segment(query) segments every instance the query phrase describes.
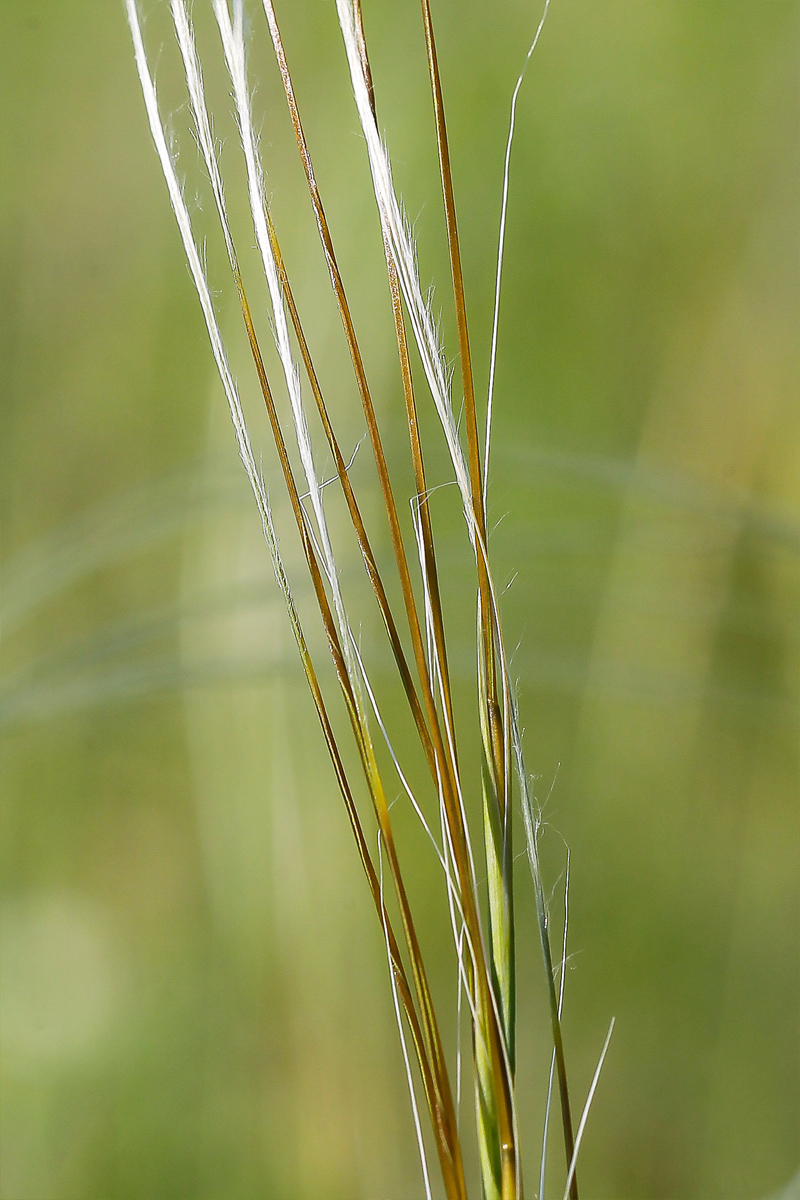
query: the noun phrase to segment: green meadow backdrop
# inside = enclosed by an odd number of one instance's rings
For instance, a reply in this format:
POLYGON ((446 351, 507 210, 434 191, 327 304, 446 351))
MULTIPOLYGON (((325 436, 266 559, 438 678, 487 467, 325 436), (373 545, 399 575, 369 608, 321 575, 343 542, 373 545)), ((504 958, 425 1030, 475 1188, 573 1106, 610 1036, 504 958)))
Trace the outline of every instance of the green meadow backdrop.
MULTIPOLYGON (((122 3, 110 0, 1 0, 0 11, 0 485, 2 500, 0 1195, 3 1200, 413 1200, 423 1194, 382 942, 277 591, 146 122, 122 3)), ((560 924, 565 841, 571 849, 570 960, 565 999, 565 1042, 576 1105, 582 1105, 611 1016, 618 1021, 581 1152, 581 1189, 589 1200, 755 1200, 783 1186, 800 1164, 800 224, 800 4, 795 0, 554 0, 520 97, 511 172, 490 497, 491 547, 546 832, 542 850, 560 924)), ((377 217, 332 0, 286 0, 277 8, 318 177, 401 492, 411 480, 377 217)), ((485 396, 503 160, 511 93, 541 10, 526 0, 436 0, 435 9, 478 382, 485 396)), ((456 354, 431 107, 418 5, 364 0, 380 118, 451 358, 456 354)), ((361 413, 259 5, 250 0, 254 99, 277 228, 344 447, 357 452, 361 413)), ((188 120, 166 5, 142 0, 146 38, 227 336, 290 567, 300 564, 188 120)), ((474 701, 474 583, 462 520, 435 421, 424 411, 454 670, 465 722, 461 748, 478 796, 479 737, 467 718, 474 701)), ((532 900, 520 861, 518 906, 521 1129, 533 1198, 549 1053, 532 900)), ((437 996, 455 1025, 456 992, 444 890, 432 854, 397 802, 437 996)), ((346 582, 360 615, 361 643, 400 743, 411 733, 357 555, 331 496, 346 582)), ((246 247, 252 242, 222 59, 209 4, 194 3, 233 213, 246 247)), ((368 454, 358 450, 353 465, 380 555, 391 553, 368 454)), ((551 1196, 561 1196, 554 1143, 551 1196)))

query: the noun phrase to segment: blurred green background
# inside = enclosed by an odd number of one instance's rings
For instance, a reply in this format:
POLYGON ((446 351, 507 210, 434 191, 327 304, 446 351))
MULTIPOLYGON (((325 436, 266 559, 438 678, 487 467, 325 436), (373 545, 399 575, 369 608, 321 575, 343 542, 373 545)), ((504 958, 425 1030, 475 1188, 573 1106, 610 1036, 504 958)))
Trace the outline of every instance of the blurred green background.
MULTIPOLYGON (((148 131, 122 5, 101 0, 0 3, 0 386, 2 522, 2 1045, 0 1194, 4 1200, 218 1200, 418 1197, 422 1192, 382 945, 273 580, 148 131)), ((511 178, 490 500, 495 565, 519 682, 528 756, 550 828, 543 843, 558 915, 564 838, 572 850, 571 935, 565 1025, 575 1104, 581 1106, 611 1015, 618 1023, 582 1150, 581 1185, 587 1198, 750 1200, 779 1188, 800 1162, 800 627, 800 407, 798 225, 800 190, 800 4, 793 0, 555 0, 520 99, 511 178)), ((409 490, 401 402, 375 211, 332 2, 308 0, 278 7, 311 148, 400 490, 409 490)), ((485 390, 502 167, 511 92, 540 10, 520 1, 439 0, 435 3, 478 382, 485 390)), ((379 111, 451 357, 456 352, 419 8, 365 0, 379 111)), ((260 11, 253 1, 251 70, 277 227, 345 447, 361 438, 358 405, 260 11)), ((287 530, 274 464, 186 115, 179 63, 164 5, 143 0, 147 41, 208 262, 280 527, 287 530)), ((520 1114, 532 1197, 548 1056, 532 908, 520 860, 520 1114)), ((456 501, 445 487, 435 500, 467 764, 475 764, 472 574, 456 501)), ((428 851, 398 807, 441 1007, 454 1027, 455 993, 443 892, 428 851)), ((211 6, 194 4, 235 220, 245 247, 252 243, 211 6)), ((407 722, 343 521, 344 570, 383 702, 403 741, 407 722)), ((354 465, 381 555, 389 552, 366 446, 354 465)), ((427 419, 432 482, 449 479, 435 423, 427 419)), ((553 1142, 552 1196, 561 1195, 559 1147, 553 1142)), ((294 570, 300 555, 287 531, 284 550, 294 570)))

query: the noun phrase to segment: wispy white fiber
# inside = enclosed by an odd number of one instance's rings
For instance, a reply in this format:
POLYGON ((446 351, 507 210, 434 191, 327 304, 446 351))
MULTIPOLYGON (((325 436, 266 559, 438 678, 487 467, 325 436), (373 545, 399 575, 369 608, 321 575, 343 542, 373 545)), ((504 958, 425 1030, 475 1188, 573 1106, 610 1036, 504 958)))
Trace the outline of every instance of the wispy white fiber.
POLYGON ((183 61, 192 112, 199 145, 209 176, 222 227, 228 253, 232 265, 236 266, 236 255, 227 214, 223 183, 217 159, 217 150, 205 101, 202 73, 196 48, 193 30, 187 14, 183 0, 172 0, 171 9, 177 38, 183 61))
POLYGON ((373 114, 361 63, 355 29, 352 0, 337 0, 337 10, 343 35, 354 96, 367 147, 374 188, 384 235, 391 245, 401 286, 428 384, 443 428, 468 520, 470 537, 474 538, 473 506, 468 472, 459 438, 451 403, 448 371, 432 314, 420 286, 413 240, 394 191, 389 156, 380 136, 373 114))
POLYGON ((205 319, 213 354, 229 406, 240 456, 244 465, 255 496, 262 519, 266 523, 265 534, 270 527, 269 505, 265 489, 252 452, 237 389, 229 368, 225 349, 214 310, 210 292, 192 231, 188 209, 180 186, 159 115, 156 91, 148 67, 135 0, 126 0, 126 10, 134 45, 135 58, 152 135, 165 179, 191 273, 205 319))
POLYGON ((609 1028, 589 1090, 575 1138, 575 1143, 562 1200, 568 1200, 570 1189, 577 1165, 577 1159, 590 1109, 599 1080, 600 1075, 608 1049, 615 1024, 615 1018, 612 1018, 609 1028))
MULTIPOLYGON (((447 369, 430 309, 421 292, 413 242, 394 190, 388 153, 382 141, 373 115, 356 37, 352 0, 337 0, 337 6, 359 118, 366 141, 374 188, 384 234, 392 248, 405 301, 410 315, 415 338, 435 405, 444 431, 461 495, 469 532, 477 556, 483 559, 490 585, 492 618, 499 651, 503 702, 503 724, 508 731, 518 721, 510 694, 508 667, 502 642, 498 600, 492 580, 487 551, 477 528, 469 478, 451 404, 447 369)), ((506 794, 510 795, 511 748, 506 739, 507 751, 504 765, 506 794)), ((528 56, 532 53, 542 27, 543 17, 528 56)), ((517 737, 519 757, 522 762, 521 737, 517 737)))
MULTIPOLYGON (((184 0, 172 0, 171 8, 178 42, 182 57, 198 143, 208 172, 232 271, 237 275, 239 271, 238 258, 231 231, 225 200, 224 187, 218 162, 217 149, 205 100, 202 72, 197 52, 192 24, 187 14, 184 0)), ((328 556, 322 553, 312 526, 308 527, 317 556, 321 560, 326 576, 334 587, 336 577, 332 554, 328 556)), ((299 379, 289 351, 290 366, 287 381, 291 378, 296 382, 299 394, 299 379)), ((311 469, 315 490, 320 491, 311 462, 311 469)), ((286 359, 283 353, 280 358, 286 372, 286 359)), ((288 348, 288 332, 283 342, 284 349, 288 348)), ((239 13, 239 32, 241 32, 241 11, 239 13)))
MULTIPOLYGON (((448 373, 429 306, 422 296, 412 238, 394 191, 388 154, 381 140, 372 111, 355 32, 352 0, 337 0, 337 10, 343 35, 354 95, 367 146, 375 193, 384 237, 391 246, 415 338, 431 392, 445 435, 461 497, 469 534, 476 555, 485 565, 489 583, 492 632, 499 652, 504 728, 508 731, 514 719, 509 673, 502 637, 498 599, 492 579, 487 550, 478 528, 469 478, 450 399, 448 373)), ((430 640, 430 596, 418 521, 414 521, 419 557, 422 570, 426 620, 430 640)), ((511 1113, 515 1139, 518 1143, 517 1117, 512 1073, 507 1048, 503 1043, 502 1057, 510 1085, 511 1113)), ((506 796, 511 796, 511 748, 507 738, 504 771, 506 796)), ((491 988, 488 996, 500 1028, 503 1022, 494 993, 491 988)), ((460 786, 457 779, 458 798, 465 828, 468 828, 460 786)), ((466 839, 474 890, 475 876, 471 845, 466 839)), ((445 716, 446 737, 454 755, 453 735, 445 716)), ((473 1009, 474 1030, 479 1039, 483 1031, 473 1009)), ((430 655, 434 676, 438 675, 435 655, 430 655)), ((454 940, 458 948, 458 929, 453 922, 454 940)), ((447 714, 443 694, 442 709, 447 714)), ((479 669, 484 665, 479 654, 479 669)), ((517 1158, 517 1176, 521 1166, 517 1158)), ((467 991, 471 1005, 475 1002, 467 991)), ((444 682, 439 678, 440 692, 444 682)), ((485 959, 485 946, 480 949, 485 959)))
POLYGON ((317 526, 321 556, 329 582, 343 650, 357 703, 361 706, 358 673, 355 669, 348 623, 323 505, 322 491, 315 468, 311 440, 303 404, 298 367, 292 353, 286 317, 283 292, 270 240, 266 217, 266 201, 263 172, 252 123, 243 31, 243 0, 234 0, 232 23, 226 0, 214 0, 213 7, 232 84, 247 175, 250 207, 270 297, 276 346, 286 382, 300 457, 317 526))
POLYGON ((134 46, 135 59, 152 135, 169 193, 190 270, 205 320, 214 358, 227 400, 240 456, 253 491, 276 578, 285 600, 295 638, 302 652, 304 644, 302 632, 278 546, 265 485, 252 451, 237 388, 231 372, 202 264, 192 231, 188 209, 180 186, 159 115, 156 89, 148 67, 135 0, 126 0, 126 11, 134 46))
MULTIPOLYGON (((345 474, 349 474, 351 471, 360 448, 367 437, 366 431, 357 442, 349 461, 345 465, 345 474)), ((322 490, 330 486, 339 482, 339 475, 337 474, 320 481, 319 486, 322 490)), ((305 493, 299 497, 302 502, 309 497, 309 493, 305 493)))
POLYGON ((499 232, 494 308, 492 332, 487 401, 486 430, 484 456, 483 502, 486 508, 488 491, 488 479, 497 345, 501 286, 508 198, 511 150, 514 136, 517 100, 529 62, 536 47, 547 16, 550 0, 545 0, 544 10, 532 42, 529 48, 513 93, 510 114, 509 130, 505 154, 503 178, 501 213, 499 232))

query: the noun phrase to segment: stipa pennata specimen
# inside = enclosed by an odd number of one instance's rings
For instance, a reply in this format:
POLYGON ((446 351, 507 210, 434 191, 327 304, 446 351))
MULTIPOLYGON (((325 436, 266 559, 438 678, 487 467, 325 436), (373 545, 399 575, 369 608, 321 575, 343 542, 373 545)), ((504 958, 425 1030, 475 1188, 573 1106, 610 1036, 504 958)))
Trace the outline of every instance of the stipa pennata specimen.
MULTIPOLYGON (((149 122, 232 418, 238 448, 256 500, 275 573, 382 930, 427 1197, 433 1193, 421 1113, 426 1109, 447 1200, 463 1200, 469 1194, 462 1153, 463 1123, 459 1120, 460 1050, 455 1094, 387 799, 399 784, 434 846, 441 867, 457 959, 459 992, 470 1021, 481 1185, 486 1200, 515 1200, 523 1195, 519 1129, 515 1095, 515 937, 513 895, 512 804, 520 802, 536 901, 538 930, 548 995, 553 1046, 537 1193, 544 1195, 547 1129, 552 1093, 558 1091, 565 1151, 565 1199, 578 1200, 576 1156, 608 1042, 607 1038, 577 1131, 573 1127, 561 1030, 566 930, 555 967, 538 855, 540 820, 525 765, 519 716, 504 646, 499 608, 487 548, 486 512, 493 384, 510 150, 519 80, 514 94, 506 156, 485 433, 481 447, 444 107, 429 0, 422 0, 422 18, 431 86, 458 337, 463 422, 456 422, 449 371, 430 306, 421 287, 413 239, 392 183, 389 155, 380 134, 360 0, 335 1, 380 219, 415 486, 412 497, 413 538, 404 537, 379 425, 272 2, 263 5, 358 390, 388 523, 404 615, 394 613, 316 372, 267 201, 260 147, 251 114, 242 0, 212 0, 232 89, 255 236, 267 289, 270 319, 290 408, 293 440, 303 476, 298 480, 265 365, 237 255, 192 23, 183 0, 170 0, 175 32, 183 63, 195 136, 210 184, 253 358, 298 535, 377 828, 377 849, 359 809, 278 546, 265 482, 255 459, 192 224, 158 108, 135 0, 125 0, 149 122), (474 555, 477 601, 477 703, 482 745, 483 864, 478 864, 464 800, 476 782, 463 777, 459 758, 446 632, 408 332, 409 327, 424 373, 424 390, 439 416, 474 555), (343 592, 306 407, 313 400, 431 778, 424 796, 410 785, 377 704, 343 592), (393 771, 390 790, 376 749, 375 730, 388 749, 393 771), (480 902, 478 876, 485 869, 489 902, 480 902)), ((544 14, 525 62, 541 32, 544 14)))

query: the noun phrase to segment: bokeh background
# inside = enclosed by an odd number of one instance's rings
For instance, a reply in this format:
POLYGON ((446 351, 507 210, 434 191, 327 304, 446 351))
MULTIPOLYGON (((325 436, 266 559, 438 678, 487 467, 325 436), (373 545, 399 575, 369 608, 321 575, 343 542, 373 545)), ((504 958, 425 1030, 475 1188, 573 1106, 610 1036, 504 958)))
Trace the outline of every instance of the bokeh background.
MULTIPOLYGON (((4 1200, 406 1199, 423 1194, 382 946, 272 577, 144 116, 122 3, 1 0, 0 385, 2 524, 2 1038, 0 1192, 4 1200)), ((611 1015, 618 1023, 582 1150, 582 1192, 611 1200, 751 1200, 783 1187, 800 1163, 800 627, 800 407, 798 225, 800 186, 800 5, 794 0, 555 0, 520 99, 512 168, 492 465, 492 551, 520 690, 528 757, 549 826, 543 844, 559 924, 563 840, 571 847, 571 941, 564 1030, 576 1104, 581 1107, 611 1015)), ((309 140, 401 492, 410 480, 376 216, 332 2, 278 7, 309 140)), ((435 6, 479 387, 485 390, 503 157, 511 91, 540 12, 522 1, 437 0, 435 6)), ((380 114, 451 356, 455 345, 422 34, 416 4, 364 3, 380 114)), ((251 66, 276 225, 345 447, 361 438, 358 405, 259 7, 253 0, 251 66)), ((164 5, 143 0, 147 40, 237 371, 301 598, 306 600, 272 456, 186 115, 178 58, 164 5)), ((521 1109, 530 1196, 534 1191, 548 1054, 531 902, 519 861, 521 1109)), ((473 576, 452 487, 435 496, 466 763, 475 766, 473 576)), ((448 1038, 453 1045, 455 988, 441 881, 400 805, 397 810, 448 1038)), ((235 220, 245 247, 252 243, 211 6, 194 4, 235 220)), ((403 746, 407 722, 343 521, 343 568, 383 703, 403 746)), ((389 551, 366 447, 354 465, 380 555, 389 551)), ((433 482, 449 479, 435 423, 426 419, 433 482)), ((561 1162, 553 1142, 550 1189, 560 1196, 561 1162)))

